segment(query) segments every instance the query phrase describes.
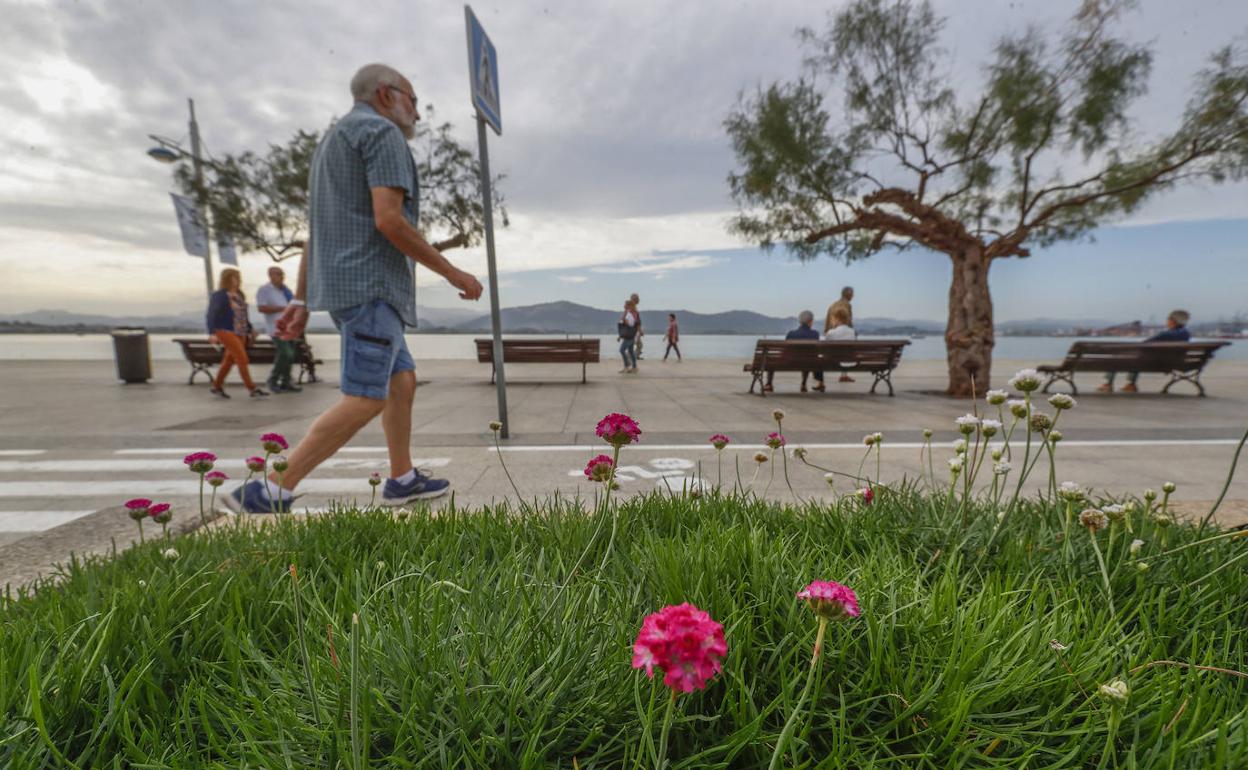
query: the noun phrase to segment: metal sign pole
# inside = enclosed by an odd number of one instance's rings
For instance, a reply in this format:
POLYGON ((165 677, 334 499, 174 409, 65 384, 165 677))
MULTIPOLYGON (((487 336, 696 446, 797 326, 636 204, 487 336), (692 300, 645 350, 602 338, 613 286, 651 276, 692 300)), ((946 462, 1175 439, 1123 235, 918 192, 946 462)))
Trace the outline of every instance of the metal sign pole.
POLYGON ((477 121, 483 210, 488 272, 493 346, 492 346, 499 419, 502 425, 500 433, 501 438, 509 438, 509 428, 504 367, 498 282, 495 253, 492 213, 492 200, 485 119, 478 117, 477 121))

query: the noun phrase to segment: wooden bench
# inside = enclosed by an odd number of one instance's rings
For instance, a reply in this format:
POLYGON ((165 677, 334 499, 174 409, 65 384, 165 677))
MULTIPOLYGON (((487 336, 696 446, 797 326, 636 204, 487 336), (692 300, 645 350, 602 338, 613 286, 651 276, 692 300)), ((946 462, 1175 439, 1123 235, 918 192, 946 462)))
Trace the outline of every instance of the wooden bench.
POLYGON ((1201 372, 1218 349, 1231 343, 1223 341, 1201 342, 1078 341, 1073 343, 1061 364, 1039 366, 1036 370, 1049 376, 1041 392, 1047 393, 1052 385, 1059 381, 1068 383, 1073 394, 1079 393, 1073 379, 1075 372, 1139 372, 1168 374, 1170 378, 1160 392, 1165 393, 1177 382, 1186 381, 1195 385, 1201 397, 1207 395, 1199 379, 1201 372))
MULTIPOLYGON (((191 373, 187 384, 192 384, 199 373, 203 372, 211 383, 212 377, 211 368, 220 364, 225 349, 206 338, 176 338, 172 340, 180 345, 184 356, 191 366, 191 373)), ((298 364, 300 368, 297 382, 302 383, 307 376, 307 382, 317 382, 315 367, 323 362, 315 358, 309 344, 304 340, 297 340, 296 345, 296 355, 294 363, 298 364)), ((247 347, 249 364, 273 364, 276 356, 276 347, 272 340, 258 340, 247 347)))
MULTIPOLYGON (((537 339, 502 339, 504 363, 580 363, 582 367, 582 383, 587 382, 586 371, 588 363, 598 363, 600 359, 600 341, 597 337, 571 339, 559 338, 537 339)), ((491 363, 491 384, 495 378, 495 368, 493 364, 493 340, 488 338, 479 338, 475 341, 478 363, 491 363)))
POLYGON ((869 392, 874 393, 881 382, 887 385, 890 397, 894 395, 891 373, 899 363, 902 350, 910 341, 905 339, 878 339, 870 340, 757 340, 752 362, 742 368, 753 376, 749 391, 753 394, 755 386, 759 386, 760 395, 766 395, 763 386, 765 373, 780 371, 818 371, 846 373, 856 371, 869 372, 875 377, 869 392))

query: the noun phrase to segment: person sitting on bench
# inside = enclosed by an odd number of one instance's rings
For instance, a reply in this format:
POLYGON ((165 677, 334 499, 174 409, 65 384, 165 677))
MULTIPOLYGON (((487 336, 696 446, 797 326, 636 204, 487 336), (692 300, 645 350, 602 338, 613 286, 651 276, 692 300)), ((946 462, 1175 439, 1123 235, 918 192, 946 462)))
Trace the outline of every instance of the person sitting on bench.
MULTIPOLYGON (((1190 317, 1188 312, 1177 308, 1168 315, 1166 329, 1149 338, 1144 342, 1188 342, 1191 338, 1190 332, 1186 327, 1190 317)), ((1138 393, 1137 382, 1139 375, 1139 371, 1129 371, 1127 375, 1127 383, 1121 388, 1121 392, 1138 393)), ((1113 384, 1116 372, 1108 372, 1105 376, 1105 382, 1098 388, 1099 392, 1113 392, 1113 384)))
MULTIPOLYGON (((787 333, 785 337, 786 340, 820 340, 820 335, 812 326, 814 317, 812 311, 804 310, 798 315, 799 327, 787 333)), ((814 371, 813 375, 816 382, 813 389, 821 392, 825 390, 824 375, 823 371, 814 371)), ((773 392, 773 381, 775 372, 768 370, 767 375, 767 381, 763 388, 765 392, 773 392)), ((808 377, 812 372, 803 371, 800 389, 803 393, 807 392, 807 383, 808 377)))

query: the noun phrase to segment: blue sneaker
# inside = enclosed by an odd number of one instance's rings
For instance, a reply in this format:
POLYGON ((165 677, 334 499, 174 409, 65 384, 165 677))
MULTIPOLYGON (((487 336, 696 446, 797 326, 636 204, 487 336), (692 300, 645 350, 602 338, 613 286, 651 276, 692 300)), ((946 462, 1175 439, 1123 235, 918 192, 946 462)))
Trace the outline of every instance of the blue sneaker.
MULTIPOLYGON (((271 503, 269 492, 263 480, 253 480, 236 488, 227 495, 222 498, 227 507, 236 513, 266 514, 271 513, 290 513, 290 504, 294 501, 285 501, 278 500, 271 503)), ((275 484, 269 482, 269 488, 276 488, 275 484)))
POLYGON ((450 482, 443 479, 434 479, 415 469, 415 478, 407 483, 401 483, 393 479, 387 479, 383 491, 381 506, 399 506, 413 501, 430 499, 442 496, 449 490, 450 482))

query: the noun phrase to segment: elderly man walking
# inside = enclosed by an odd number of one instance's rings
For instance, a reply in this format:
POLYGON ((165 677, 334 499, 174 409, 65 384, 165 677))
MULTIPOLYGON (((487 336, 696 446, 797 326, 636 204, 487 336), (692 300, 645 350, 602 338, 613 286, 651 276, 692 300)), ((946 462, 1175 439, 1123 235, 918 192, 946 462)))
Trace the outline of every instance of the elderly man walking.
POLYGON ((410 447, 412 406, 416 387, 415 365, 404 339, 405 328, 416 326, 414 268, 417 262, 449 281, 466 301, 479 299, 483 289, 476 277, 455 267, 432 247, 417 228, 419 191, 416 166, 406 142, 414 137, 418 111, 412 84, 393 68, 374 63, 361 68, 350 81, 354 108, 327 130, 312 158, 309 189, 310 238, 300 266, 295 296, 278 322, 278 335, 296 339, 306 324, 309 310, 327 310, 341 335, 341 399, 315 421, 304 438, 289 454, 287 471, 263 481, 252 481, 226 495, 226 503, 238 513, 288 512, 298 483, 380 414, 389 451, 390 475, 383 488, 383 504, 398 505, 447 493, 447 480, 430 478, 413 467, 410 447))

